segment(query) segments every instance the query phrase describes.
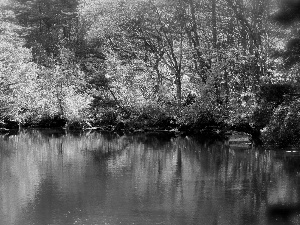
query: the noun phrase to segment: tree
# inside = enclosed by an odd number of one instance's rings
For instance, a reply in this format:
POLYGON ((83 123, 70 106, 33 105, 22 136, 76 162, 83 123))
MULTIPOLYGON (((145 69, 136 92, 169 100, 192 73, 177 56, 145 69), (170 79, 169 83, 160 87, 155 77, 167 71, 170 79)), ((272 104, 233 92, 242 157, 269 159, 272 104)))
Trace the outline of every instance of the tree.
MULTIPOLYGON (((0 24, 1 31, 0 36, 1 41, 0 44, 0 97, 1 107, 0 116, 23 122, 27 120, 35 120, 30 122, 35 122, 45 116, 51 116, 58 115, 69 120, 81 120, 87 118, 86 111, 91 101, 87 88, 85 77, 78 64, 74 52, 65 47, 57 45, 57 49, 56 56, 50 54, 46 56, 47 64, 41 65, 42 62, 33 57, 31 49, 27 48, 29 42, 19 36, 28 29, 19 25, 20 17, 15 16, 14 11, 10 10, 6 5, 1 11, 0 24)), ((36 40, 41 37, 37 35, 36 40)), ((46 43, 40 43, 41 46, 46 43)))
POLYGON ((78 20, 76 12, 77 2, 76 0, 56 0, 52 1, 40 0, 13 0, 14 3, 11 8, 16 14, 16 18, 21 26, 29 28, 25 34, 26 43, 26 47, 32 48, 34 60, 40 64, 47 65, 47 57, 55 56, 59 55, 59 50, 61 46, 74 50, 76 48, 76 44, 78 37, 78 20))
MULTIPOLYGON (((264 35, 268 35, 266 32, 266 20, 268 16, 269 11, 268 10, 270 6, 270 1, 258 0, 247 2, 240 1, 234 0, 225 0, 233 12, 240 26, 240 30, 242 41, 242 46, 246 52, 254 56, 254 63, 253 67, 255 86, 259 87, 261 77, 263 77, 267 70, 265 52, 264 45, 263 41, 264 35)), ((256 91, 258 89, 254 87, 256 91)))
MULTIPOLYGON (((93 10, 89 10, 83 7, 82 11, 86 18, 93 18, 96 16, 98 22, 91 26, 92 35, 99 37, 106 42, 107 47, 117 53, 121 59, 128 63, 133 60, 139 59, 152 68, 150 68, 157 76, 156 83, 154 89, 158 95, 158 100, 162 97, 161 89, 163 80, 172 80, 176 88, 176 96, 178 108, 181 109, 182 95, 182 81, 183 75, 188 68, 189 46, 195 48, 196 54, 200 54, 199 50, 200 44, 197 31, 191 29, 187 23, 187 16, 186 12, 188 5, 181 1, 137 1, 132 3, 128 2, 119 5, 116 3, 112 6, 105 6, 105 2, 100 6, 98 5, 100 12, 93 10), (172 76, 165 77, 166 71, 172 76), (186 38, 188 34, 190 39, 186 38)), ((194 57, 196 65, 199 59, 194 57)))
POLYGON ((300 37, 298 32, 297 31, 298 24, 297 23, 300 19, 300 2, 298 1, 287 0, 285 1, 281 1, 279 6, 279 10, 277 11, 273 17, 275 21, 277 21, 284 25, 286 28, 290 27, 291 31, 289 36, 289 40, 287 42, 285 51, 279 53, 278 55, 282 57, 283 57, 285 65, 287 69, 291 68, 299 63, 300 57, 300 50, 299 46, 300 42, 300 37))
POLYGON ((1 29, 0 38, 0 104, 1 102, 0 113, 0 117, 9 117, 16 120, 21 121, 28 110, 33 108, 36 102, 34 98, 34 90, 36 86, 34 81, 37 75, 37 67, 31 60, 31 50, 24 47, 24 40, 19 37, 18 33, 24 29, 15 23, 15 16, 13 12, 2 6, 0 17, 0 31, 1 29))

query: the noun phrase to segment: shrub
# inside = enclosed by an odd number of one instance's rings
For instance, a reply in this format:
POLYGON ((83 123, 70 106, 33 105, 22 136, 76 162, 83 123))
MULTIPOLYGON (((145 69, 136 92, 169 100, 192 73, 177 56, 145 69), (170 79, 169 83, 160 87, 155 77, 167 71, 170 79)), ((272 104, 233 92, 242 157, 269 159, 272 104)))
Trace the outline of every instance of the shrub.
POLYGON ((164 107, 161 107, 156 104, 149 104, 142 107, 139 107, 131 110, 131 115, 127 120, 130 126, 135 128, 138 129, 146 127, 146 128, 150 128, 167 129, 172 128, 172 121, 174 121, 174 118, 166 111, 164 107))
POLYGON ((103 125, 105 126, 109 125, 113 125, 117 124, 118 121, 117 110, 116 110, 112 108, 108 108, 110 109, 103 110, 103 111, 98 113, 94 119, 95 121, 94 120, 95 125, 99 125, 99 126, 103 125))
POLYGON ((187 133, 196 134, 204 132, 209 132, 217 127, 220 128, 224 123, 226 116, 226 112, 223 108, 223 106, 219 104, 214 101, 210 101, 206 96, 204 97, 200 97, 196 99, 194 103, 183 108, 181 117, 179 120, 180 126, 180 130, 187 133))
POLYGON ((300 137, 300 100, 296 100, 288 104, 283 104, 276 108, 270 120, 270 122, 263 133, 263 137, 264 141, 268 144, 275 144, 280 146, 295 145, 299 145, 300 143, 299 139, 300 137))
POLYGON ((276 106, 280 105, 281 104, 285 101, 286 97, 286 95, 289 95, 295 93, 296 89, 297 88, 290 84, 266 84, 262 85, 258 94, 259 99, 263 104, 266 103, 272 103, 276 106))
POLYGON ((54 116, 45 115, 38 121, 36 121, 35 125, 41 128, 62 128, 66 126, 67 120, 63 117, 59 115, 52 115, 54 116))

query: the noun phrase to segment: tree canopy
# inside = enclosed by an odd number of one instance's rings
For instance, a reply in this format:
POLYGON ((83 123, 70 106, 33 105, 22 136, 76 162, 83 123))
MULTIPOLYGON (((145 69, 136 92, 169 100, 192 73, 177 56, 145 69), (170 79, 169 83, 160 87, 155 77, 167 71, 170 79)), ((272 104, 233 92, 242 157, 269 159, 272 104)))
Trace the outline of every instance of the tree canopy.
MULTIPOLYGON (((297 25, 299 18, 299 2, 291 0, 287 1, 265 0, 242 1, 236 0, 109 0, 9 0, 1 7, 0 28, 0 84, 1 118, 8 117, 22 122, 40 120, 45 117, 57 116, 70 121, 93 122, 107 118, 118 120, 138 120, 142 118, 160 116, 176 118, 179 123, 194 121, 202 114, 209 115, 228 124, 244 121, 255 123, 255 118, 265 88, 274 85, 278 88, 298 82, 299 40, 297 25)), ((268 112, 276 106, 272 105, 268 112)))

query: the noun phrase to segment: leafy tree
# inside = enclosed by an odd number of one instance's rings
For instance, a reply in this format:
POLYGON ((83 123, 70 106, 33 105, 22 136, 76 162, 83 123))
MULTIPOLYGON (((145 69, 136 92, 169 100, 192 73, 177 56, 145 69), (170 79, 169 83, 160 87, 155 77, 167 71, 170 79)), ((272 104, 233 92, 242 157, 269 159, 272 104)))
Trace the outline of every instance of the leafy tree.
POLYGON ((27 42, 18 35, 23 33, 26 28, 16 25, 20 18, 16 17, 13 11, 5 7, 1 12, 0 24, 1 32, 0 37, 1 41, 0 46, 0 57, 1 61, 0 66, 0 88, 1 116, 21 122, 28 120, 37 121, 44 116, 51 116, 58 115, 69 120, 80 120, 87 117, 87 109, 91 100, 90 94, 86 91, 86 83, 84 75, 75 59, 75 54, 67 48, 61 47, 57 50, 56 57, 47 56, 47 67, 34 63, 31 50, 25 47, 27 42))
POLYGON ((150 2, 136 1, 138 2, 121 5, 116 4, 113 13, 110 5, 110 11, 99 15, 96 14, 100 23, 97 23, 97 30, 106 31, 109 24, 103 24, 103 21, 110 20, 109 27, 113 22, 114 24, 111 31, 99 34, 102 38, 107 40, 107 46, 119 54, 120 59, 132 63, 128 60, 139 60, 147 66, 147 63, 152 69, 157 76, 156 87, 156 92, 160 94, 160 89, 162 85, 162 74, 160 70, 160 64, 162 63, 174 74, 174 78, 177 88, 177 95, 178 103, 181 103, 181 71, 183 54, 182 49, 183 41, 183 28, 181 28, 181 34, 178 34, 177 26, 180 25, 172 16, 171 10, 177 10, 169 8, 166 4, 161 4, 159 9, 157 3, 150 2), (165 14, 166 11, 169 10, 169 14, 165 14), (169 17, 165 15, 170 15, 169 17))
POLYGON ((0 116, 5 117, 9 117, 16 120, 21 121, 28 110, 33 108, 36 102, 34 95, 34 90, 36 86, 34 80, 37 75, 37 67, 31 60, 31 51, 24 47, 24 41, 20 38, 18 34, 23 28, 14 23, 15 19, 15 14, 11 11, 2 7, 0 17, 0 63, 0 100, 1 104, 0 111, 0 116))
POLYGON ((91 101, 91 98, 88 92, 86 92, 86 83, 84 73, 80 69, 79 65, 71 61, 74 57, 68 49, 62 48, 60 51, 60 59, 57 61, 53 58, 53 66, 40 68, 39 75, 36 81, 38 86, 37 92, 39 100, 38 106, 39 110, 37 114, 38 117, 46 115, 54 116, 58 115, 70 121, 85 119, 87 118, 86 111, 91 101))
POLYGON ((287 38, 283 39, 286 43, 285 49, 278 49, 273 56, 282 58, 284 63, 283 70, 285 74, 284 76, 279 76, 277 80, 277 84, 270 85, 270 88, 266 90, 267 95, 272 102, 277 105, 270 119, 270 122, 266 128, 265 133, 265 138, 266 142, 282 146, 291 145, 295 145, 299 146, 299 110, 299 97, 297 93, 299 90, 299 59, 300 51, 299 46, 300 40, 298 31, 300 15, 300 1, 285 0, 287 1, 279 1, 279 9, 274 13, 273 18, 277 22, 284 26, 287 38), (276 93, 272 93, 271 90, 276 90, 276 93))
MULTIPOLYGON (((112 109, 118 109, 122 112, 130 111, 138 116, 139 112, 145 115, 160 111, 164 114, 183 116, 182 121, 196 121, 207 116, 215 116, 216 121, 226 120, 229 124, 244 120, 250 121, 259 102, 259 91, 266 83, 281 79, 295 79, 297 67, 287 75, 275 76, 276 64, 269 56, 276 46, 283 34, 276 34, 268 19, 273 9, 275 0, 258 0, 248 1, 226 0, 137 0, 133 1, 63 0, 11 0, 13 3, 7 12, 14 12, 9 20, 1 20, 16 27, 7 32, 6 24, 2 26, 5 31, 0 35, 14 35, 3 37, 1 56, 7 64, 1 64, 1 101, 15 111, 16 117, 40 119, 44 116, 56 116, 72 120, 86 119, 91 116, 99 118, 112 109), (193 96, 193 101, 187 104, 189 96, 193 96), (188 111, 191 117, 185 116, 188 111)), ((297 41, 290 44, 284 53, 290 61, 297 60, 297 41)))

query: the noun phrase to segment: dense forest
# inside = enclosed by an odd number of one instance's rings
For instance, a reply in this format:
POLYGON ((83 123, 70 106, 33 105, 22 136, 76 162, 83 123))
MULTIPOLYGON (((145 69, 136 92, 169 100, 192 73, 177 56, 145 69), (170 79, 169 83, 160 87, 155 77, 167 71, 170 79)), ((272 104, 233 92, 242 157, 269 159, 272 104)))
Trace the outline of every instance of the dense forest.
POLYGON ((177 129, 188 134, 234 130, 247 132, 257 139, 262 132, 265 143, 284 145, 289 144, 299 144, 300 130, 299 70, 300 48, 299 20, 300 5, 298 1, 285 0, 96 0, 2 0, 0 10, 0 124, 4 129, 15 125, 47 127, 64 126, 68 128, 85 128, 100 127, 110 130, 120 130, 131 131, 139 129, 155 129, 172 130, 177 129))

